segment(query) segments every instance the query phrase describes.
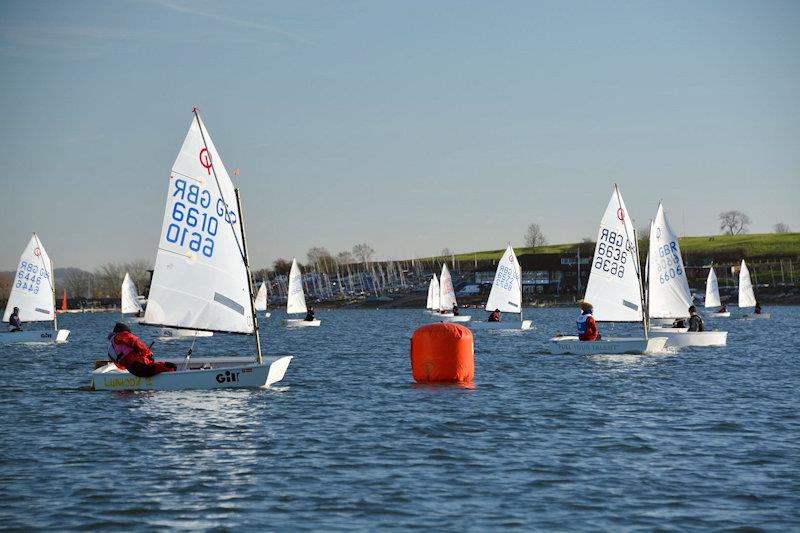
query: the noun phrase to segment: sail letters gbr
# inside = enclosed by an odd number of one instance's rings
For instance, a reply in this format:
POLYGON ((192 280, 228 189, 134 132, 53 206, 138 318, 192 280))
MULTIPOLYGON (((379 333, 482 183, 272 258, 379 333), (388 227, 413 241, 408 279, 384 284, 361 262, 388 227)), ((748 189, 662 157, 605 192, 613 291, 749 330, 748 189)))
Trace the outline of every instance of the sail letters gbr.
POLYGON ((629 254, 633 254, 634 246, 623 233, 606 227, 601 227, 596 253, 593 264, 593 268, 607 275, 615 276, 623 279, 629 254))
POLYGON ((213 257, 216 239, 219 233, 221 225, 238 223, 237 213, 220 196, 215 184, 210 188, 186 178, 173 173, 170 180, 170 191, 168 198, 172 206, 168 207, 170 214, 164 237, 165 241, 186 251, 197 252, 208 258, 213 257))

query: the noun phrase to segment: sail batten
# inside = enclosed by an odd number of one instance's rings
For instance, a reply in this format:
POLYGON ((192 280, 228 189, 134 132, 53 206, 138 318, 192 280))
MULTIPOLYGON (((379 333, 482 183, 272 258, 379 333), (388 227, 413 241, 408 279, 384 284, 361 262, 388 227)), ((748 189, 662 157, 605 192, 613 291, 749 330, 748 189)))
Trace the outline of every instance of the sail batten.
POLYGON ((242 247, 243 241, 234 187, 211 138, 199 116, 195 115, 170 173, 165 211, 145 318, 145 322, 174 328, 221 332, 254 333, 254 325, 250 307, 249 277, 242 247))

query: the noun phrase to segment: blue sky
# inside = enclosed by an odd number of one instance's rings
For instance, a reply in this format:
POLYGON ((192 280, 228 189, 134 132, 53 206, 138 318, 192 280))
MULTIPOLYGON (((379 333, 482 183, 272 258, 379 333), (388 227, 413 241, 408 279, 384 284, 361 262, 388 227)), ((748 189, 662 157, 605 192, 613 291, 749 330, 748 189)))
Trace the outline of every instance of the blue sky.
POLYGON ((198 106, 228 169, 239 167, 251 261, 259 267, 278 257, 303 257, 311 246, 325 246, 334 253, 367 241, 382 259, 429 255, 448 247, 458 252, 503 247, 508 240, 520 245, 527 224, 538 222, 551 242, 575 241, 594 235, 614 182, 619 183, 638 228, 645 225, 662 199, 675 229, 693 235, 718 233, 717 213, 738 208, 752 217, 751 232, 768 232, 777 221, 800 231, 800 2, 757 1, 585 2, 377 2, 153 1, 4 2, 0 4, 0 150, 4 232, 0 232, 0 269, 12 270, 32 231, 37 231, 57 265, 91 268, 103 262, 155 257, 170 169, 190 122, 192 105, 198 106))

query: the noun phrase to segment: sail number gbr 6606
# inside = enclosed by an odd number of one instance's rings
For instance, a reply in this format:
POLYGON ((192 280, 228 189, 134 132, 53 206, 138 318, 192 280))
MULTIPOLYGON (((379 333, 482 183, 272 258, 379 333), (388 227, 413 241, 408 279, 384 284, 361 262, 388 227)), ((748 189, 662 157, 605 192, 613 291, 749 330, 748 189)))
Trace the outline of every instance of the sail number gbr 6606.
POLYGON ((238 222, 237 214, 226 205, 222 198, 217 198, 208 190, 181 178, 176 178, 171 181, 171 205, 168 204, 169 220, 164 237, 167 242, 211 258, 214 252, 215 239, 219 232, 221 224, 234 224, 238 222))
POLYGON ((622 279, 624 276, 628 253, 632 252, 633 248, 631 244, 625 236, 618 232, 610 230, 606 228, 602 228, 599 238, 596 253, 593 264, 593 268, 622 279))

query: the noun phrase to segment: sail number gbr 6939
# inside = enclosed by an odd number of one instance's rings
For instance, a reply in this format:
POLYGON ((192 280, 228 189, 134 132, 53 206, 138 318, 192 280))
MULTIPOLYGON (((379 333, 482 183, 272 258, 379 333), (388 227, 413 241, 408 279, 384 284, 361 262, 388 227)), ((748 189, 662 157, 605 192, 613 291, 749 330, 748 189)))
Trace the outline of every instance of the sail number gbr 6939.
POLYGON ((220 230, 220 226, 226 224, 234 224, 238 222, 237 214, 226 205, 222 198, 217 198, 207 189, 181 178, 171 179, 172 187, 170 198, 173 204, 168 206, 169 216, 166 231, 164 237, 167 242, 211 258, 214 252, 215 240, 220 230))
POLYGON ((602 227, 593 264, 593 268, 621 278, 625 277, 624 276, 628 253, 633 251, 633 247, 626 237, 620 233, 602 227))

